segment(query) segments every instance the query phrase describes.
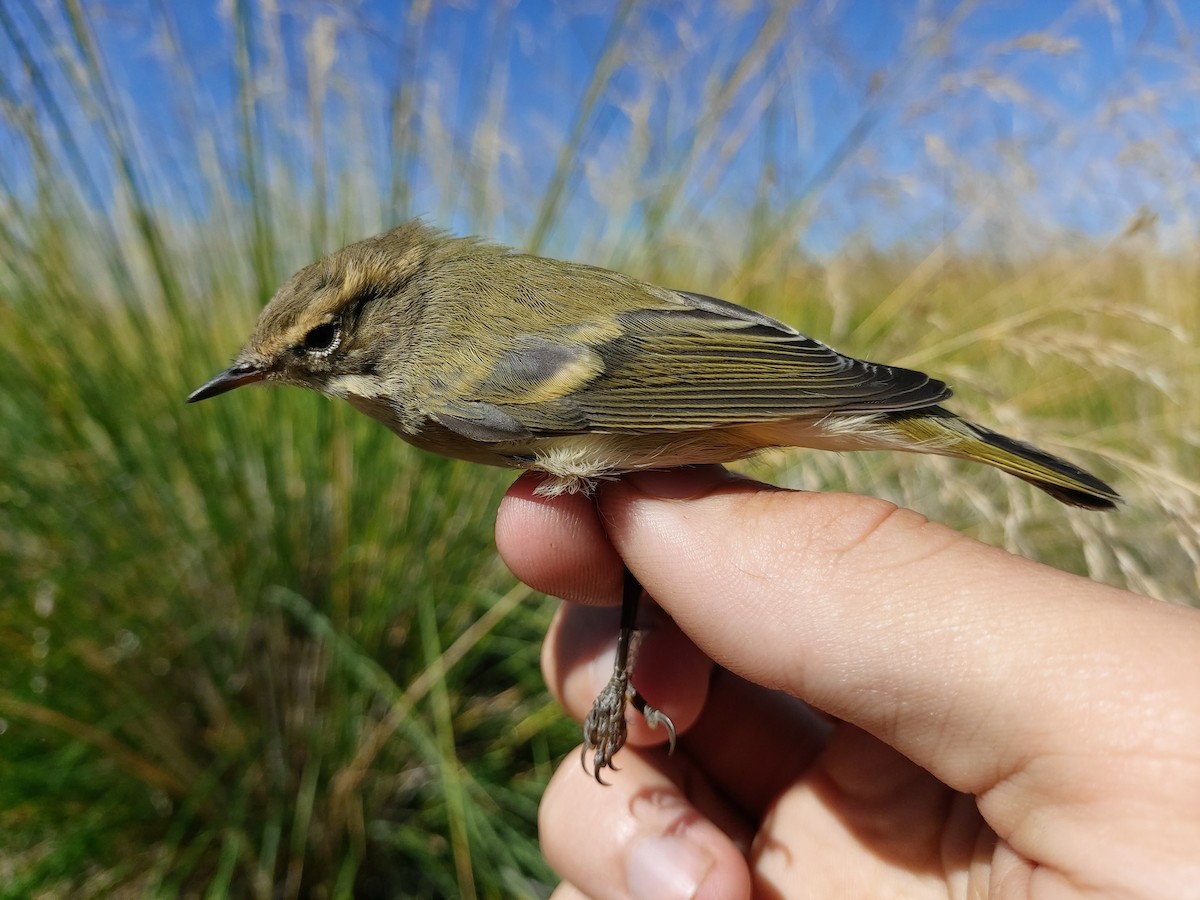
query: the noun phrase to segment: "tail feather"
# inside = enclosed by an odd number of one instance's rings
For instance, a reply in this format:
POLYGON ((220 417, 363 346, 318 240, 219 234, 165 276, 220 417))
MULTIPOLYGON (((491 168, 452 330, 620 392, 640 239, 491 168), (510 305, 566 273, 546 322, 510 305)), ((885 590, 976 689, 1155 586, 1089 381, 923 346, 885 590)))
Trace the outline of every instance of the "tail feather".
POLYGON ((1096 510, 1113 509, 1121 500, 1120 495, 1110 486, 1090 473, 1062 459, 1026 443, 965 420, 938 406, 923 411, 890 416, 891 423, 908 437, 920 443, 926 451, 986 463, 1032 484, 1065 504, 1096 510))

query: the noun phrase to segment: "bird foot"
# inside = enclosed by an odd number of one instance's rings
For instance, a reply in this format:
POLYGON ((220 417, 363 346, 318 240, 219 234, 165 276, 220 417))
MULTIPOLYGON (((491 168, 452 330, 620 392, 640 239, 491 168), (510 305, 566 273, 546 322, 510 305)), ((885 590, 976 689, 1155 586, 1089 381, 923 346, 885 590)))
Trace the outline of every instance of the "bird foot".
POLYGON ((626 704, 630 702, 653 729, 661 725, 667 729, 670 753, 674 753, 677 737, 675 726, 669 716, 647 703, 642 695, 629 684, 630 674, 628 669, 617 667, 608 683, 597 698, 584 722, 580 764, 587 773, 587 754, 592 753, 593 773, 598 783, 607 785, 601 775, 603 768, 618 769, 613 764, 613 758, 627 740, 626 704))

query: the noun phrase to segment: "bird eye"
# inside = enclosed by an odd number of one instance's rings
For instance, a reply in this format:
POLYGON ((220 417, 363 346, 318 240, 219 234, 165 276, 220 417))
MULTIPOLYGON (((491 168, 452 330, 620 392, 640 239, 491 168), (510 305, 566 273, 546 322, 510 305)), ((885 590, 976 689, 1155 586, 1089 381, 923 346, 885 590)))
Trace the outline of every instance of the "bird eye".
POLYGON ((315 327, 306 334, 304 340, 304 349, 306 353, 321 356, 332 352, 338 345, 340 341, 340 334, 337 322, 330 322, 315 327))

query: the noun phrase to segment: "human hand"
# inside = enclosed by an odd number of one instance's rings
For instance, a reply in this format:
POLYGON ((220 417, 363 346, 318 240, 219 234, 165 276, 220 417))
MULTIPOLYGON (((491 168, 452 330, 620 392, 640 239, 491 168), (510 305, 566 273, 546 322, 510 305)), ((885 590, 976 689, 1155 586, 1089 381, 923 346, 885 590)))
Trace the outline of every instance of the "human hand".
POLYGON ((849 495, 784 492, 702 468, 634 475, 601 487, 598 497, 535 497, 536 475, 519 478, 499 510, 496 541, 512 572, 534 588, 571 600, 557 614, 542 654, 546 680, 569 712, 581 720, 610 673, 623 559, 664 612, 644 630, 635 683, 679 727, 679 748, 668 758, 662 736, 634 717, 610 787, 601 787, 570 754, 548 786, 539 815, 543 850, 563 879, 555 897, 938 896, 1199 896, 1200 872, 1200 611, 1150 600, 1010 555, 882 501, 849 495))

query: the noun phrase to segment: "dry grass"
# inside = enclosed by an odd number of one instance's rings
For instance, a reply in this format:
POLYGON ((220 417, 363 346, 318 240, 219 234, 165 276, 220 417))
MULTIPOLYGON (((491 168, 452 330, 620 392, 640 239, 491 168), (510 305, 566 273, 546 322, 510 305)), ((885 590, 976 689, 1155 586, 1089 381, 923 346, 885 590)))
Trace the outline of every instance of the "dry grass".
POLYGON ((1128 498, 1115 515, 1073 512, 982 468, 908 456, 788 454, 754 464, 757 471, 802 486, 876 492, 1022 553, 1169 600, 1195 600, 1200 557, 1199 271, 1192 248, 1196 174, 1173 109, 1197 100, 1198 66, 1185 51, 1184 28, 1142 45, 1136 20, 1109 22, 1127 56, 1086 116, 1071 116, 1045 77, 1088 64, 1088 47, 1073 43, 1092 7, 1074 3, 1039 33, 986 37, 974 24, 990 7, 965 5, 947 19, 898 23, 897 51, 879 67, 849 50, 838 4, 674 10, 622 3, 605 19, 561 4, 556 28, 532 29, 508 3, 469 11, 412 3, 400 25, 340 4, 292 9, 235 1, 217 39, 198 43, 173 6, 0 3, 0 37, 15 63, 0 74, 4 164, 0 171, 0 419, 0 587, 6 597, 0 706, 0 893, 344 895, 401 883, 422 894, 540 894, 550 879, 534 839, 534 803, 554 761, 577 739, 539 684, 536 645, 550 605, 517 589, 490 549, 491 513, 508 476, 419 455, 350 410, 295 392, 254 392, 206 409, 183 408, 182 397, 228 358, 280 278, 315 255, 413 215, 751 304, 857 355, 924 368, 956 385, 956 409, 1092 467, 1128 498), (1062 224, 1082 209, 1096 228, 1084 237, 1062 224), (532 46, 539 77, 529 80, 520 45, 532 46), (460 52, 479 33, 483 52, 460 52))

